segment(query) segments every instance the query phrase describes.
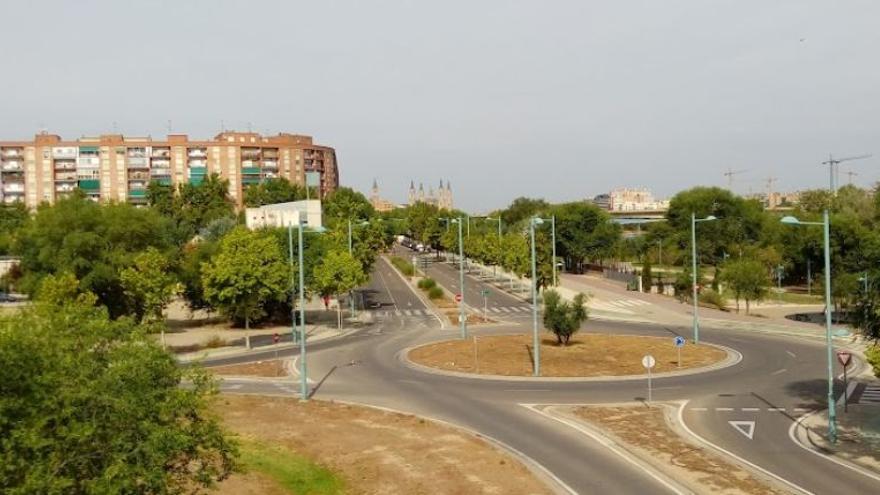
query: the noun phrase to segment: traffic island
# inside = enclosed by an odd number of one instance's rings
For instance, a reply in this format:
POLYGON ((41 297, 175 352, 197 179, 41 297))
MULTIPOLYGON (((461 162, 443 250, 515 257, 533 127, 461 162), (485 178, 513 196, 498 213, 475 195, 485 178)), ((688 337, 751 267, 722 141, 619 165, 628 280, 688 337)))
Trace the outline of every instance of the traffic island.
MULTIPOLYGON (((734 351, 709 344, 675 346, 672 338, 603 334, 579 334, 566 346, 561 345, 548 333, 543 333, 541 341, 540 358, 541 376, 565 378, 632 377, 645 375, 646 371, 642 363, 644 356, 651 355, 656 361, 651 374, 661 375, 713 368, 735 363, 740 357, 734 351)), ((529 334, 476 336, 466 340, 450 340, 428 344, 411 349, 406 355, 410 362, 425 369, 458 374, 504 377, 531 377, 533 373, 533 337, 529 334)))
POLYGON ((541 495, 553 493, 548 480, 533 472, 536 468, 476 434, 421 417, 368 407, 313 399, 306 402, 291 398, 225 394, 218 397, 213 409, 230 431, 238 435, 244 446, 242 459, 247 471, 219 484, 217 495, 229 495, 247 493, 447 494, 470 494, 541 495), (270 491, 273 486, 288 489, 270 491), (329 485, 332 489, 318 489, 329 485))

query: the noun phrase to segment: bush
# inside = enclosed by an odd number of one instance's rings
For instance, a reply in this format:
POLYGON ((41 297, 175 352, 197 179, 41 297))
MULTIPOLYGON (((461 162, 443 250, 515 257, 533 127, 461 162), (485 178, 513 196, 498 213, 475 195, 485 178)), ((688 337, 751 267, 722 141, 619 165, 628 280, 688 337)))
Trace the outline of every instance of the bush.
POLYGON ((726 310, 727 309, 726 304, 726 299, 720 294, 712 290, 705 290, 699 293, 699 302, 703 304, 713 306, 719 308, 717 309, 726 310))
POLYGON ((869 347, 868 347, 865 353, 868 363, 872 366, 875 376, 880 377, 880 344, 875 344, 869 347))
POLYGON ((423 278, 417 284, 419 288, 425 290, 429 290, 433 288, 437 285, 435 281, 433 279, 429 278, 423 278))
POLYGON ((435 286, 428 290, 428 297, 433 300, 439 299, 443 297, 444 296, 444 292, 442 288, 435 286))
POLYGON ((404 276, 410 277, 414 275, 415 271, 413 265, 409 262, 403 258, 398 256, 394 256, 391 258, 391 262, 404 276))

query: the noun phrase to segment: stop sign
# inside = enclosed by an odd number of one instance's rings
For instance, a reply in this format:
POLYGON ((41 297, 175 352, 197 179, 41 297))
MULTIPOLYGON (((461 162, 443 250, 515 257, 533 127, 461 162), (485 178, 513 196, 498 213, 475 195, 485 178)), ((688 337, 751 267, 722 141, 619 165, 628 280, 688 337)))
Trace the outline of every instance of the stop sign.
POLYGON ((460 294, 456 294, 455 297, 455 301, 457 302, 461 302, 462 300, 462 295, 460 294))
POLYGON ((847 367, 850 364, 852 357, 851 353, 847 351, 838 351, 837 356, 838 360, 843 367, 847 367))

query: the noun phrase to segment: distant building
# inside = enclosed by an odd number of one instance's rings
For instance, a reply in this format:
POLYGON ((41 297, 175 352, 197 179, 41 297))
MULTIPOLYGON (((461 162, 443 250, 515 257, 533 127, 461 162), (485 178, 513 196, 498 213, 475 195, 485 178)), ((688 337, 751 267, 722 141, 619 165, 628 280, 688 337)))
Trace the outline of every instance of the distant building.
POLYGON ((426 195, 423 184, 419 184, 418 192, 415 188, 414 182, 412 180, 408 194, 408 205, 412 206, 418 203, 425 203, 433 205, 441 209, 449 210, 453 209, 453 197, 450 182, 446 182, 445 186, 441 179, 437 192, 431 187, 426 195))
POLYGON ((669 206, 669 200, 657 200, 647 188, 619 188, 613 190, 607 194, 600 195, 593 199, 595 204, 609 211, 628 212, 665 211, 669 206))
POLYGON ((290 225, 296 225, 302 216, 305 226, 311 228, 322 228, 322 208, 320 200, 303 200, 298 201, 265 205, 260 207, 245 209, 246 226, 251 230, 268 227, 286 227, 290 225))
POLYGON ((385 199, 380 196, 378 184, 376 180, 374 179, 369 200, 371 204, 376 211, 381 213, 390 211, 396 208, 395 204, 389 200, 385 199))
POLYGON ((764 192, 745 195, 744 198, 757 200, 767 209, 780 209, 791 208, 797 205, 800 201, 801 191, 789 192, 780 192, 774 191, 769 193, 764 192))

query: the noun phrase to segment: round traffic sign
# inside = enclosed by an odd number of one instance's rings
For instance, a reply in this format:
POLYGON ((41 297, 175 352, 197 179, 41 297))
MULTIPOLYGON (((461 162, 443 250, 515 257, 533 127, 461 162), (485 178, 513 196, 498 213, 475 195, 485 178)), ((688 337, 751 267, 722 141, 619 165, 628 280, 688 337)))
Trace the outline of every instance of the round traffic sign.
POLYGON ((462 301, 462 297, 461 294, 456 294, 455 296, 455 300, 456 302, 460 302, 462 301))
POLYGON ((674 345, 677 347, 683 347, 686 343, 686 341, 684 337, 680 336, 676 336, 674 339, 674 345))
POLYGON ((645 355, 642 359, 642 364, 646 369, 650 369, 654 367, 656 363, 655 359, 653 356, 649 355, 645 355))

